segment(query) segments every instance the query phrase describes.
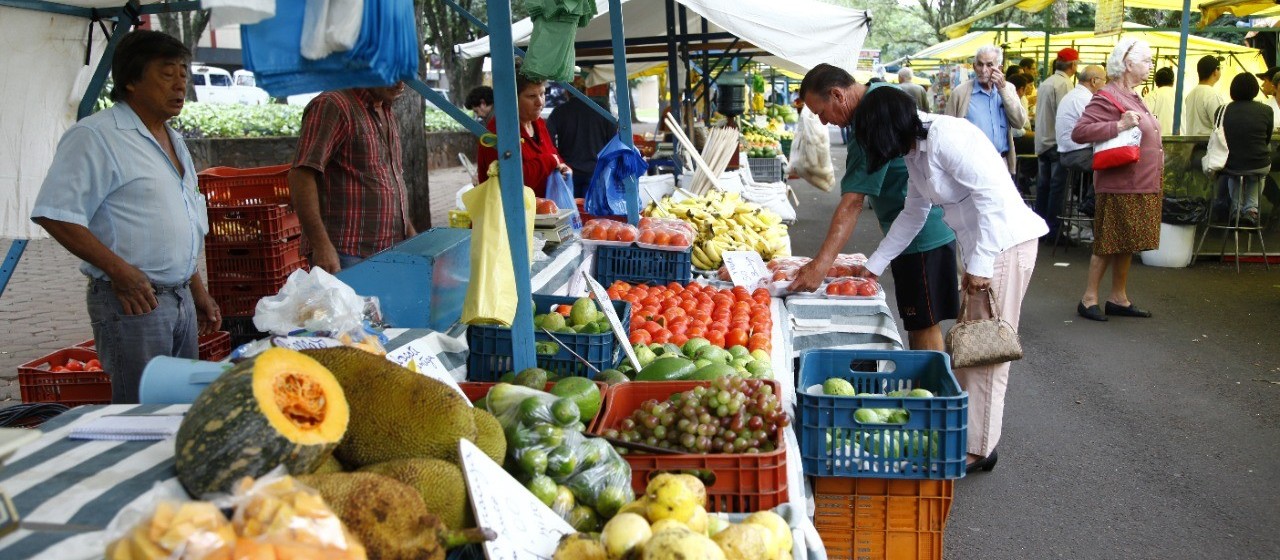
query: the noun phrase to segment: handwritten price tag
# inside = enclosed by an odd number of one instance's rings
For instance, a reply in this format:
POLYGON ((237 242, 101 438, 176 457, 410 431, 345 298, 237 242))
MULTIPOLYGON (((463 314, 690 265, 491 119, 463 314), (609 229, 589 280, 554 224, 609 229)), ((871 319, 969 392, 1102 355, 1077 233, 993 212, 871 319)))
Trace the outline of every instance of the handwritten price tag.
POLYGON ((624 329, 607 293, 606 289, 587 273, 582 273, 591 293, 596 297, 595 301, 605 314, 618 341, 636 372, 642 369, 629 340, 629 333, 624 329))
POLYGON ((754 289, 762 284, 770 275, 759 253, 752 251, 727 251, 722 254, 724 263, 735 286, 740 286, 749 289, 754 289))
POLYGON ((484 542, 483 547, 489 560, 551 559, 561 537, 576 531, 471 442, 461 438, 459 446, 462 467, 477 526, 493 530, 497 536, 496 540, 484 542))
POLYGON ((306 337, 278 336, 272 338, 272 344, 277 347, 281 347, 299 351, 313 349, 319 349, 341 347, 342 343, 338 340, 326 337, 306 337))
POLYGON ((386 358, 391 361, 428 377, 444 383, 465 396, 457 382, 435 354, 425 337, 409 343, 387 354, 386 358))

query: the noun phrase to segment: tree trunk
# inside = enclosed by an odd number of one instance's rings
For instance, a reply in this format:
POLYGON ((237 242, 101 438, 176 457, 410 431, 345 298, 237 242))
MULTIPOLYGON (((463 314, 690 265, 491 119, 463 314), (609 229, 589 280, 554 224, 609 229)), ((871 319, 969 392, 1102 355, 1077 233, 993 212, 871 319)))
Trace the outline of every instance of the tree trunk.
MULTIPOLYGON (((409 215, 417 231, 421 232, 432 227, 428 173, 428 151, 426 143, 424 104, 422 96, 415 91, 406 91, 393 105, 400 133, 404 179, 409 201, 409 215)), ((419 78, 424 78, 429 64, 424 50, 420 49, 419 78)), ((424 37, 424 22, 419 8, 419 16, 417 20, 417 37, 424 37)))
POLYGON ((1055 0, 1053 7, 1053 25, 1056 27, 1066 27, 1069 25, 1068 18, 1069 6, 1067 0, 1055 0))

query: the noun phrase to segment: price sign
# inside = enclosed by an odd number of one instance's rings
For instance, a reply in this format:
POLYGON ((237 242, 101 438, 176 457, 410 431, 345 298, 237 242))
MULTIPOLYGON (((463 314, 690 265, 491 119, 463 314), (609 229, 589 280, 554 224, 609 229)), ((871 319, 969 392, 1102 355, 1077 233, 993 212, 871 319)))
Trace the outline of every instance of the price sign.
POLYGON ((722 253, 724 264, 734 285, 744 287, 748 289, 754 289, 762 284, 770 274, 759 253, 752 251, 727 251, 722 253))
POLYGON ((459 442, 460 461, 476 521, 479 527, 492 530, 497 536, 495 540, 485 542, 483 546, 488 560, 513 560, 536 559, 550 560, 561 537, 577 531, 532 494, 515 479, 471 442, 462 438, 459 442))
POLYGON ((629 341, 629 333, 624 330, 605 288, 587 273, 583 272, 583 276, 591 293, 595 296, 596 303, 601 307, 607 318, 617 339, 621 345, 627 357, 635 371, 639 372, 642 368, 629 341))
POLYGON ((387 354, 386 358, 390 361, 446 384, 465 397, 466 396, 456 381, 436 355, 434 345, 425 336, 406 344, 387 354))
POLYGON ((305 337, 283 336, 277 336, 270 339, 273 346, 286 348, 298 351, 313 349, 319 349, 339 347, 344 346, 341 342, 335 339, 326 337, 305 337))

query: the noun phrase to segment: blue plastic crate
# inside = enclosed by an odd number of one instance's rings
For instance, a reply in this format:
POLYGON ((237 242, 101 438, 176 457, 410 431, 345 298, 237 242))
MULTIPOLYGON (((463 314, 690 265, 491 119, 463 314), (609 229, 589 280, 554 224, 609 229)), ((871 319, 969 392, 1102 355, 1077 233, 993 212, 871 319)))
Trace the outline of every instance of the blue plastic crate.
POLYGON ((945 353, 929 351, 820 350, 802 351, 797 396, 797 429, 804 472, 812 476, 827 476, 926 479, 954 479, 964 477, 967 445, 968 393, 962 390, 950 367, 949 357, 945 353), (849 380, 857 393, 885 393, 901 389, 923 388, 933 392, 934 398, 870 397, 842 397, 806 394, 807 387, 821 384, 831 376, 849 380), (854 419, 854 411, 863 408, 905 409, 910 417, 905 424, 864 424, 854 419))
MULTIPOLYGON (((555 375, 591 377, 594 373, 570 353, 570 349, 601 370, 615 367, 621 360, 623 352, 612 331, 600 334, 552 333, 563 345, 555 355, 538 355, 535 360, 538 366, 555 375)), ((467 327, 468 355, 468 380, 494 382, 505 373, 513 370, 513 345, 510 328, 490 325, 471 325, 467 327)), ((533 294, 534 314, 547 313, 556 305, 571 305, 578 298, 533 294)), ((611 301, 625 331, 630 332, 630 303, 623 301, 611 301)), ((554 342, 550 336, 540 330, 535 330, 535 340, 554 342)))
POLYGON ((680 251, 670 251, 637 247, 619 247, 601 246, 596 248, 594 278, 607 288, 616 280, 638 283, 665 284, 672 281, 687 285, 692 279, 691 249, 680 251))

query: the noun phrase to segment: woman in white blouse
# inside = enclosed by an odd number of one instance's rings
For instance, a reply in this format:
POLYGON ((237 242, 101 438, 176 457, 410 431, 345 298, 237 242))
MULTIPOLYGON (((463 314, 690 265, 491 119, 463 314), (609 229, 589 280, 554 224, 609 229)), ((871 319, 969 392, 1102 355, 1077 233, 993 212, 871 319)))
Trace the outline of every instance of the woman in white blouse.
MULTIPOLYGON (((892 159, 903 156, 910 175, 905 207, 865 266, 871 275, 880 276, 889 263, 907 246, 924 223, 932 206, 943 207, 945 222, 955 231, 965 268, 960 288, 972 295, 984 294, 990 288, 1002 318, 1018 328, 1021 306, 1035 266, 1038 238, 1048 233, 1047 225, 1022 201, 1002 158, 981 130, 966 120, 942 115, 919 113, 911 97, 893 88, 879 88, 865 95, 855 113, 857 141, 865 148, 870 169, 874 171, 892 159)), ((962 387, 969 392, 968 471, 991 470, 995 464, 1010 366, 1008 362, 997 365, 954 370, 962 387)), ((986 309, 986 299, 973 298, 969 309, 986 309)))

